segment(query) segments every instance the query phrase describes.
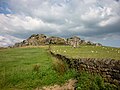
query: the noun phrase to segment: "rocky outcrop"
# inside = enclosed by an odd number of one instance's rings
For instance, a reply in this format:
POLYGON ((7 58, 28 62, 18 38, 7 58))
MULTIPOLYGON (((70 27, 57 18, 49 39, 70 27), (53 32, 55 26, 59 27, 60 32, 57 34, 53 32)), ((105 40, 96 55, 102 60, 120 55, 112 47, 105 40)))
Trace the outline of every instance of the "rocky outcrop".
POLYGON ((73 46, 74 47, 78 47, 80 45, 89 45, 98 46, 102 46, 102 44, 98 43, 94 43, 90 41, 87 41, 83 40, 76 36, 69 38, 67 38, 67 44, 73 46))
POLYGON ((112 83, 116 85, 120 86, 120 60, 108 59, 104 59, 88 58, 81 58, 77 59, 73 58, 69 58, 65 56, 59 54, 55 54, 51 52, 51 54, 60 60, 64 61, 68 64, 69 68, 74 68, 79 71, 80 71, 84 70, 89 72, 92 73, 99 73, 105 80, 106 81, 110 83, 112 83))
POLYGON ((51 41, 50 43, 52 44, 61 45, 65 45, 66 44, 66 40, 63 38, 52 36, 48 38, 47 37, 46 42, 51 41))
POLYGON ((67 44, 73 46, 75 49, 75 47, 79 47, 81 39, 79 37, 75 36, 67 39, 67 44))
POLYGON ((24 42, 17 43, 12 47, 17 47, 30 46, 37 46, 44 45, 51 44, 62 45, 60 44, 64 45, 66 44, 66 43, 65 39, 58 37, 52 37, 54 36, 50 37, 45 36, 47 35, 41 34, 35 34, 31 35, 28 39, 22 41, 24 42))
POLYGON ((102 44, 98 43, 94 43, 90 41, 88 41, 84 44, 89 45, 98 46, 102 46, 102 44))
POLYGON ((87 43, 85 40, 81 40, 80 38, 76 36, 66 39, 58 37, 53 36, 49 37, 45 36, 47 35, 41 34, 35 34, 31 35, 28 39, 21 41, 23 42, 17 43, 12 47, 16 47, 31 46, 35 46, 46 45, 50 44, 61 45, 70 45, 74 47, 78 47, 78 46, 83 44, 84 45, 90 45, 101 46, 101 44, 97 43, 93 43, 89 41, 87 43))

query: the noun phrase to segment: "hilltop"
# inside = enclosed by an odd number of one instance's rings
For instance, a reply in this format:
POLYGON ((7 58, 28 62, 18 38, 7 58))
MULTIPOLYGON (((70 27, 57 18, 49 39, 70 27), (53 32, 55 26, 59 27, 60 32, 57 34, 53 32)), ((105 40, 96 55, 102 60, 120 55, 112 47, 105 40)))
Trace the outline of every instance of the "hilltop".
POLYGON ((71 88, 68 90, 108 90, 109 88, 113 88, 110 90, 119 90, 120 86, 119 84, 120 76, 119 74, 120 70, 120 48, 116 48, 110 47, 101 46, 101 44, 97 44, 90 41, 88 42, 84 40, 83 41, 80 37, 74 36, 66 39, 64 38, 52 36, 49 37, 43 34, 33 34, 27 39, 19 43, 17 43, 12 47, 25 47, 23 48, 17 48, 1 49, 0 52, 0 78, 1 76, 0 82, 0 86, 1 90, 16 89, 29 89, 38 90, 43 89, 48 90, 49 88, 52 90, 58 90, 59 87, 61 90, 71 88), (81 48, 74 48, 73 49, 74 45, 79 47, 81 48), (51 44, 53 45, 48 45, 51 44))
POLYGON ((51 44, 58 45, 73 45, 75 43, 78 45, 91 45, 98 46, 102 46, 102 44, 98 43, 94 43, 90 41, 83 40, 79 37, 75 36, 68 38, 64 39, 66 38, 63 38, 55 36, 51 36, 49 37, 43 34, 35 34, 31 35, 28 39, 24 40, 23 41, 19 43, 14 43, 16 44, 11 47, 17 47, 30 46, 34 46, 47 45, 51 44))

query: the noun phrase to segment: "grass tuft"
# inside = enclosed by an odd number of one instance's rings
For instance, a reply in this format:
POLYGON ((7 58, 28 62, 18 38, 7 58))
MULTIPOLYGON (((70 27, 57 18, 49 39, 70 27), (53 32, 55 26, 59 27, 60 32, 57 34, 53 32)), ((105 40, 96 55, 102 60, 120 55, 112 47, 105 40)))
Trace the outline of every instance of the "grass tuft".
POLYGON ((38 72, 40 68, 40 66, 41 65, 37 64, 33 66, 33 71, 38 72))
POLYGON ((67 64, 59 60, 54 60, 54 61, 52 66, 55 71, 62 75, 68 70, 68 68, 67 64))
POLYGON ((117 87, 115 85, 107 83, 104 82, 104 80, 100 75, 96 74, 91 74, 84 71, 80 73, 77 79, 78 79, 77 88, 77 90, 117 90, 117 87))

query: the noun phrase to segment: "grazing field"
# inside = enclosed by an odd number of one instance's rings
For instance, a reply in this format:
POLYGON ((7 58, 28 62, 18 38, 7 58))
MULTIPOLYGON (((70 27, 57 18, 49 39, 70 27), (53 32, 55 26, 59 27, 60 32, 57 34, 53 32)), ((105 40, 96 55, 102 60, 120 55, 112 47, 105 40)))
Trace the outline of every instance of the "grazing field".
MULTIPOLYGON (((41 88, 46 86, 47 87, 55 85, 64 85, 64 83, 71 79, 73 79, 78 80, 78 81, 74 87, 76 87, 77 90, 117 90, 117 86, 107 83, 105 83, 101 76, 97 75, 93 75, 89 73, 85 72, 81 72, 79 73, 77 72, 73 69, 69 69, 67 65, 63 62, 58 60, 50 55, 46 49, 49 47, 47 46, 43 47, 31 47, 19 48, 5 49, 1 49, 0 52, 0 90, 38 90, 41 88)), ((55 47, 51 49, 57 50, 56 51, 60 49, 64 51, 64 50, 68 51, 65 49, 74 50, 79 50, 78 48, 74 49, 70 47, 62 46, 53 46, 51 47, 55 47)), ((71 57, 72 55, 75 57, 75 53, 72 54, 72 52, 71 53, 71 57)), ((62 55, 66 53, 61 51, 62 55)), ((49 88, 48 88, 49 90, 51 89, 49 88)), ((69 89, 69 86, 68 87, 69 89)))
POLYGON ((65 55, 65 56, 73 58, 109 58, 113 59, 120 60, 120 48, 107 47, 101 46, 81 46, 77 48, 74 48, 70 46, 51 46, 51 50, 53 53, 65 55))
POLYGON ((71 71, 67 71, 61 75, 61 72, 60 74, 54 69, 56 68, 54 64, 55 61, 51 56, 45 49, 37 48, 14 48, 12 49, 6 49, 0 50, 0 90, 12 90, 23 89, 21 90, 31 89, 48 85, 59 84, 64 83, 65 81, 74 77, 75 73, 74 73, 71 71), (54 68, 53 66, 54 65, 54 68))

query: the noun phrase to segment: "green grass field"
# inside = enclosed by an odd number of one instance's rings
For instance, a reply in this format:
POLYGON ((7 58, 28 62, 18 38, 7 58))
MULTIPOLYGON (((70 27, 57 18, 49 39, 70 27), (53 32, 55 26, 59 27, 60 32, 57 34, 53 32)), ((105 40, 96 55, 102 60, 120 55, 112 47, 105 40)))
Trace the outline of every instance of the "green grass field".
POLYGON ((67 57, 76 58, 109 58, 113 59, 120 60, 120 48, 107 47, 101 46, 102 47, 96 46, 81 46, 77 48, 74 48, 70 46, 51 46, 51 51, 57 54, 61 54, 67 56, 67 57))
MULTIPOLYGON (((98 75, 92 75, 88 73, 84 72, 85 73, 78 73, 73 69, 70 70, 65 63, 61 62, 50 55, 46 49, 49 47, 47 46, 43 47, 32 47, 22 48, 2 49, 0 51, 0 90, 34 90, 39 87, 40 88, 44 86, 47 86, 57 84, 64 84, 68 80, 72 78, 77 79, 78 81, 78 83, 76 85, 77 90, 115 90, 116 86, 109 84, 104 83, 104 80, 98 75)), ((99 54, 104 56, 105 58, 105 55, 104 54, 108 55, 106 57, 110 56, 105 53, 103 54, 101 54, 103 50, 104 52, 105 50, 103 49, 102 51, 101 48, 103 47, 95 47, 94 49, 91 47, 90 46, 86 48, 85 46, 79 48, 75 48, 75 49, 68 46, 52 46, 52 50, 58 53, 70 56, 77 57, 81 57, 79 56, 86 57, 84 56, 92 57, 93 53, 92 55, 89 50, 95 50, 99 51, 96 57, 100 57, 99 54), (81 52, 82 50, 82 54, 81 52)), ((114 56, 117 59, 119 59, 120 57, 117 53, 111 53, 112 57, 114 56)), ((120 49, 113 48, 113 49, 113 51, 117 50, 119 51, 120 49)), ((112 48, 108 48, 111 50, 112 48)))
POLYGON ((74 73, 71 71, 67 71, 63 74, 61 75, 53 69, 53 66, 54 58, 52 58, 50 54, 44 49, 38 48, 15 48, 13 49, 6 49, 0 50, 0 90, 9 90, 23 89, 21 90, 32 89, 38 87, 40 87, 48 85, 59 84, 63 83, 67 80, 74 77, 74 73))

